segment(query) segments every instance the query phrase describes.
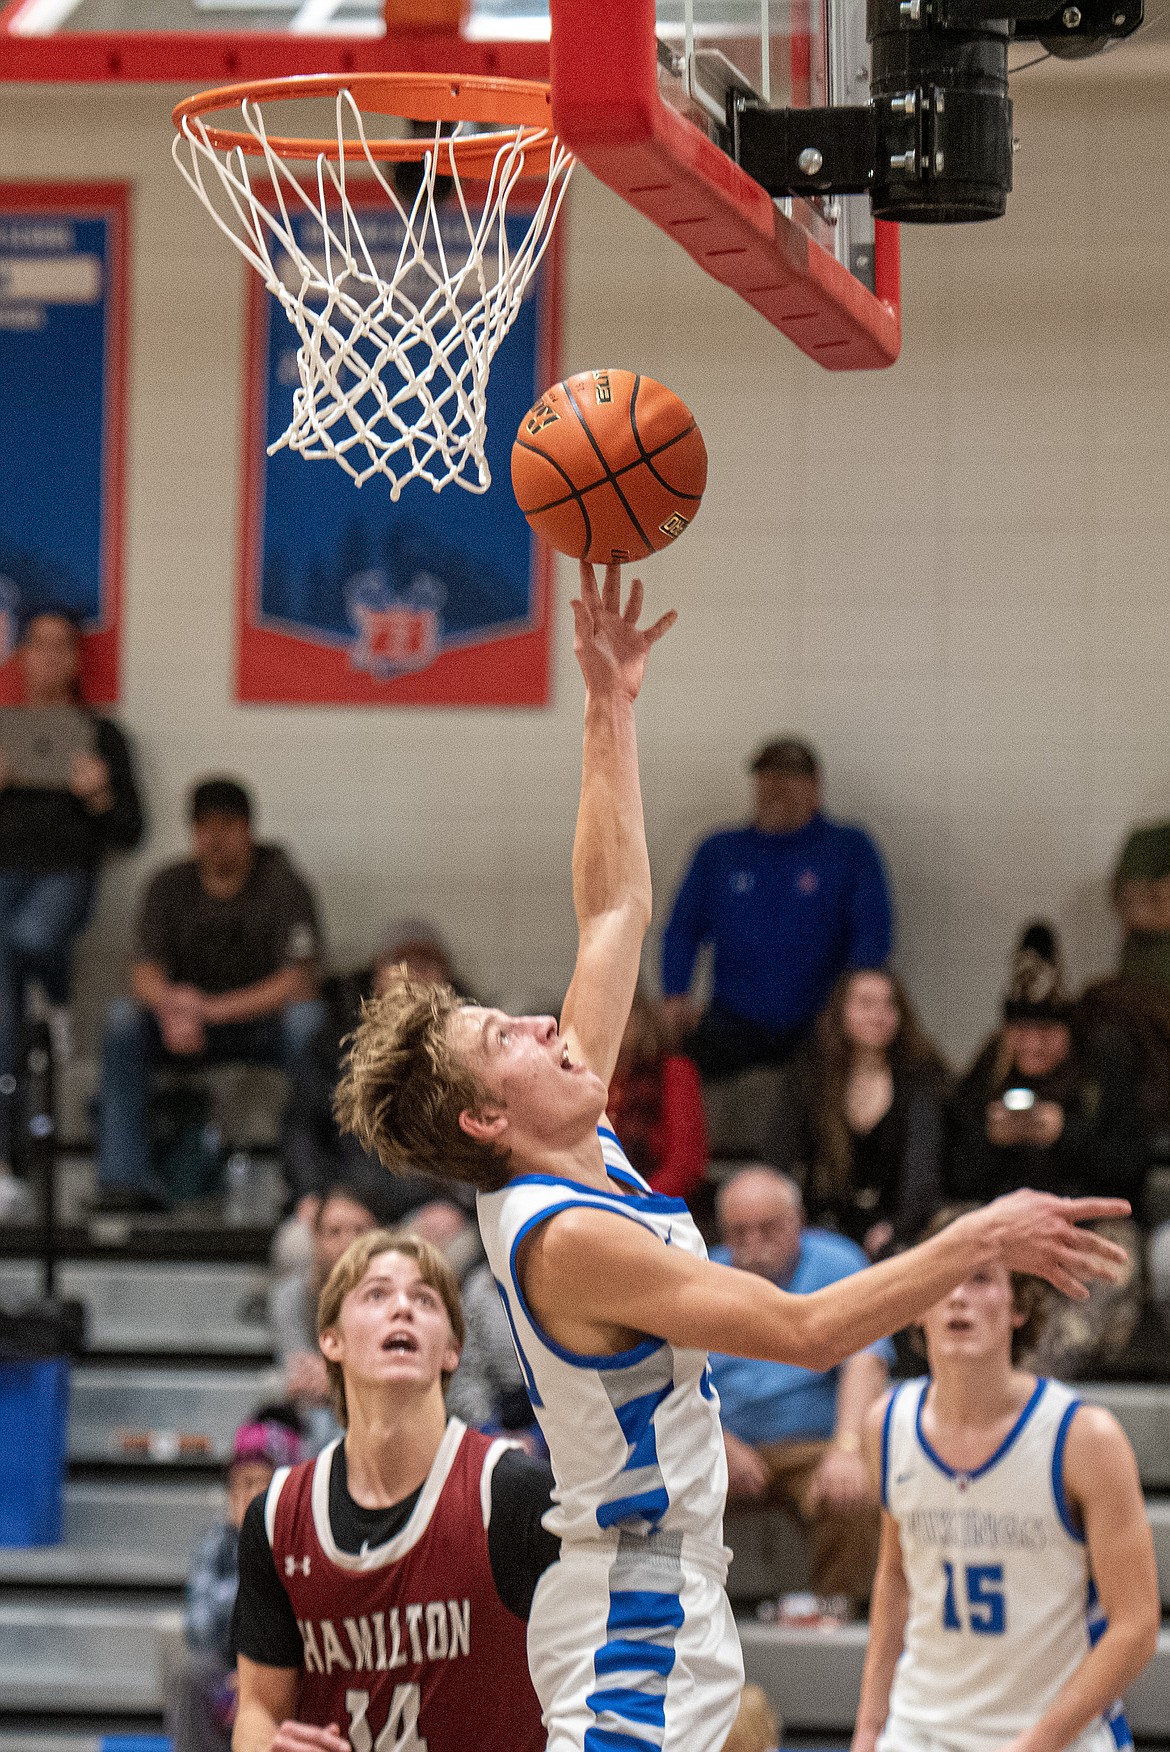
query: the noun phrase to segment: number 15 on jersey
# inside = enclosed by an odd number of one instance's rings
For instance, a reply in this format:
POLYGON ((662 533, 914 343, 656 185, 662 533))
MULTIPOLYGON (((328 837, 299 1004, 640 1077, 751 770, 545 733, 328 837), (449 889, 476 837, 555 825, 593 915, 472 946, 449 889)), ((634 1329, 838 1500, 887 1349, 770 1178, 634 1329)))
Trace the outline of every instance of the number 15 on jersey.
POLYGON ((1003 1635, 1006 1628, 1006 1615, 1002 1565, 968 1565, 960 1567, 944 1559, 945 1593, 943 1609, 943 1629, 959 1632, 965 1628, 976 1635, 1003 1635))

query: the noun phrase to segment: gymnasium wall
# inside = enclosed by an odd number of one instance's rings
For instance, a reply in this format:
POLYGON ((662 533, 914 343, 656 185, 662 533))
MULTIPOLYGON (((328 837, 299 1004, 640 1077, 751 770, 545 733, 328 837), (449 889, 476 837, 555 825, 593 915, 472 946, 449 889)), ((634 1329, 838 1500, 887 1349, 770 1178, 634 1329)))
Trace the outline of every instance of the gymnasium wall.
MULTIPOLYGON (((898 959, 932 1027, 955 1055, 968 1054, 990 1022, 1018 921, 1045 910, 1063 926, 1075 978, 1106 971, 1116 950, 1106 880, 1126 823, 1170 810, 1170 441, 1170 138, 1164 126, 1170 78, 1123 50, 1091 69, 1040 67, 1014 86, 1022 147, 1009 219, 993 226, 905 233, 905 357, 886 375, 825 375, 582 173, 569 208, 564 368, 629 363, 670 383, 697 411, 712 458, 707 505, 692 533, 645 572, 652 608, 679 607, 681 623, 657 655, 641 714, 647 810, 660 920, 693 841, 746 806, 745 751, 784 728, 809 734, 824 752, 830 811, 867 822, 888 854, 898 906, 898 959)), ((0 106, 0 175, 124 177, 136 180, 124 722, 136 739, 153 825, 145 851, 111 870, 84 958, 89 1008, 122 968, 134 892, 147 867, 183 848, 182 797, 191 778, 215 767, 243 773, 261 798, 263 831, 291 845, 319 888, 336 959, 362 956, 388 917, 426 913, 444 924, 470 980, 504 1002, 553 1001, 569 975, 573 941, 567 863, 577 779, 581 691, 570 652, 570 568, 560 572, 555 699, 549 711, 516 713, 243 708, 231 702, 243 269, 188 196, 169 161, 170 89, 5 88, 0 106)))

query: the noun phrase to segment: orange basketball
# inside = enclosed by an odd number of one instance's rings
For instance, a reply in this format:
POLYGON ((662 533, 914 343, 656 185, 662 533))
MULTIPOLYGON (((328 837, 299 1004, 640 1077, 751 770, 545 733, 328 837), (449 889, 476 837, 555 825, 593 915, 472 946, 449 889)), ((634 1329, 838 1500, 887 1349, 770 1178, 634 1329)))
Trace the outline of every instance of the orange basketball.
POLYGON ((707 454, 692 413, 674 393, 651 378, 629 371, 612 369, 579 373, 547 390, 522 422, 512 452, 512 481, 517 500, 533 529, 561 552, 596 563, 637 561, 669 545, 690 525, 698 511, 707 476, 707 454))

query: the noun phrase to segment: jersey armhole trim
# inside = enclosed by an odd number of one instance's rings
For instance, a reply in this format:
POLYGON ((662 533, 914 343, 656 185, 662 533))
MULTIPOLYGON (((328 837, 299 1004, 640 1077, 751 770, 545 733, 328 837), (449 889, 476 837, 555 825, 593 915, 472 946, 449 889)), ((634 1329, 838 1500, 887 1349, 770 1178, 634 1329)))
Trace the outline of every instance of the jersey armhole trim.
POLYGON ((880 1494, 882 1507, 889 1511, 888 1487, 890 1446, 892 1433, 892 1422, 896 1403, 904 1383, 899 1383, 891 1390, 883 1418, 881 1436, 880 1477, 880 1494))
POLYGON ((495 1470, 500 1460, 506 1452, 520 1448, 520 1444, 506 1438, 497 1438, 486 1452, 482 1465, 480 1480, 480 1491, 481 1507, 485 1532, 490 1528, 492 1510, 492 1484, 495 1470))
POLYGON ((544 1330, 527 1301, 520 1283, 517 1268, 517 1254, 522 1242, 532 1230, 569 1208, 583 1208, 616 1214, 634 1222, 654 1236, 655 1231, 641 1221, 634 1211, 626 1211, 588 1199, 568 1198, 551 1207, 538 1211, 521 1226, 513 1241, 509 1255, 509 1269, 515 1293, 526 1320, 542 1344, 555 1356, 571 1366, 584 1369, 610 1370, 631 1366, 644 1360, 663 1347, 665 1340, 650 1337, 633 1347, 619 1353, 595 1355, 575 1352, 561 1345, 544 1330))
POLYGON ((1073 1418, 1082 1402, 1075 1398, 1066 1408, 1061 1417, 1054 1440, 1051 1468, 1051 1480, 1052 1492, 1058 1517, 1068 1536, 1079 1544, 1085 1544, 1085 1536, 1074 1520, 1064 1487, 1063 1472, 1064 1456, 1068 1433, 1073 1418))
POLYGON ((264 1524, 270 1550, 274 1550, 275 1536, 275 1519, 280 1496, 291 1470, 290 1466, 283 1466, 275 1472, 265 1495, 264 1524))

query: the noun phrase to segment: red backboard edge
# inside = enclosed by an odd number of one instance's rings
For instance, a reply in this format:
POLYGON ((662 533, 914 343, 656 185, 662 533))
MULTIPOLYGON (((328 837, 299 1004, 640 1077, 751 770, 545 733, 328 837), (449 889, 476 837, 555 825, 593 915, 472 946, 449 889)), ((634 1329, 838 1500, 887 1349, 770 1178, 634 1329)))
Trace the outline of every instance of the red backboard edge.
POLYGON ((674 239, 714 278, 733 289, 817 363, 834 370, 873 369, 893 364, 901 347, 898 227, 878 222, 875 249, 876 297, 777 208, 766 192, 696 127, 667 104, 659 92, 654 0, 550 0, 552 23, 551 69, 554 120, 559 134, 594 175, 674 239))

